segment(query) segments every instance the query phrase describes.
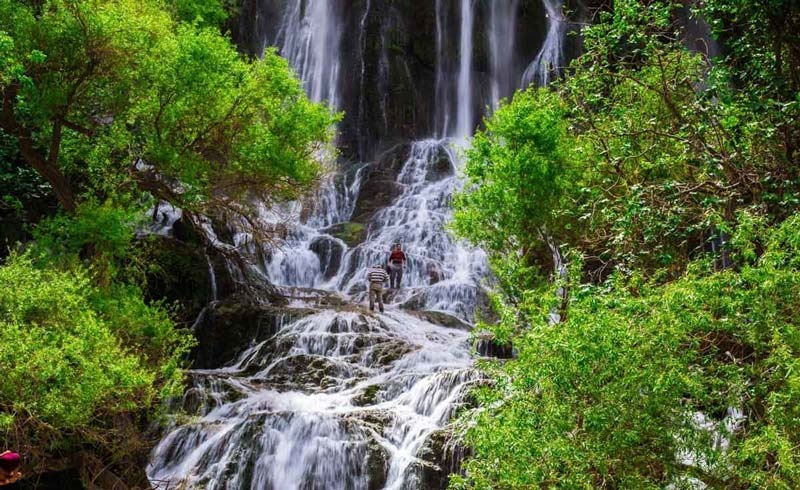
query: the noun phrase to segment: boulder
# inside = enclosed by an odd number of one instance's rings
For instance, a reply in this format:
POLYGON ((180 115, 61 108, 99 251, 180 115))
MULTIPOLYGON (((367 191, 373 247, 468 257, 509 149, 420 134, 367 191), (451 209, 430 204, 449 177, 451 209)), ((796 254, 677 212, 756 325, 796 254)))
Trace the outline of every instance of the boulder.
POLYGON ((380 385, 375 384, 367 386, 359 395, 354 397, 351 401, 353 405, 360 406, 365 406, 372 405, 376 403, 376 396, 377 392, 381 389, 380 385))
POLYGON ((198 342, 192 353, 193 367, 201 369, 212 369, 221 367, 230 362, 251 344, 271 338, 287 322, 294 321, 313 312, 307 309, 266 306, 254 303, 248 298, 237 295, 209 307, 205 315, 199 319, 195 327, 195 334, 198 342))
POLYGON ((426 180, 431 181, 437 181, 455 174, 455 169, 449 153, 446 151, 445 147, 440 146, 437 152, 433 165, 430 166, 426 175, 426 180))
POLYGON ((409 156, 411 145, 407 143, 394 146, 379 156, 362 170, 362 177, 361 188, 351 220, 358 223, 367 224, 377 211, 387 206, 402 193, 402 187, 397 181, 398 176, 409 156))
POLYGON ((335 276, 341 267, 341 263, 344 252, 344 247, 341 242, 329 236, 322 235, 313 239, 308 248, 316 254, 320 262, 321 271, 323 276, 326 280, 335 276))
POLYGON ((420 483, 420 487, 429 490, 447 490, 451 474, 462 474, 461 463, 469 454, 469 449, 458 441, 450 428, 444 428, 433 432, 425 441, 417 454, 420 463, 412 470, 416 471, 420 483))
POLYGON ((441 311, 433 311, 429 310, 417 311, 409 310, 408 313, 418 317, 423 320, 440 326, 468 331, 472 329, 471 325, 463 320, 449 313, 441 311))
POLYGON ((344 242, 349 248, 352 248, 363 242, 366 237, 366 229, 364 224, 356 222, 343 222, 331 226, 323 230, 323 232, 344 242))

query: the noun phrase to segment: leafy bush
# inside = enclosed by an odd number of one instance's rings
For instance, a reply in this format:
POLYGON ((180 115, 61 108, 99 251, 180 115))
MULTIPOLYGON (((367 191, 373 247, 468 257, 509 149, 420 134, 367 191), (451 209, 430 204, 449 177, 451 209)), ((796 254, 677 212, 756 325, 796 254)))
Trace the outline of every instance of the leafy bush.
MULTIPOLYGON (((0 269, 0 365, 4 366, 0 384, 0 442, 5 447, 14 447, 26 456, 26 463, 37 472, 61 471, 65 464, 81 467, 93 461, 104 461, 103 465, 134 485, 143 478, 142 468, 137 461, 151 448, 145 428, 162 406, 161 401, 182 391, 184 359, 194 340, 187 332, 176 330, 166 311, 161 306, 144 304, 140 290, 132 286, 115 285, 108 288, 98 288, 85 269, 76 265, 64 270, 38 265, 27 255, 12 255, 0 269)), ((95 470, 88 470, 86 478, 92 478, 95 470)))
POLYGON ((96 410, 122 410, 134 408, 137 400, 148 402, 152 399, 153 374, 148 372, 136 356, 126 352, 110 326, 92 306, 91 296, 93 288, 85 273, 80 271, 62 272, 36 269, 27 256, 12 256, 0 270, 0 323, 0 358, 6 369, 0 387, 3 410, 12 413, 24 413, 43 422, 68 429, 88 422, 96 410))
POLYGON ((520 356, 503 365, 485 364, 495 383, 478 394, 480 408, 465 420, 466 441, 474 450, 463 477, 453 478, 455 488, 800 488, 800 411, 800 336, 798 332, 800 217, 797 87, 798 60, 791 47, 800 13, 797 2, 729 2, 710 0, 696 6, 726 45, 725 56, 712 61, 686 48, 685 11, 676 2, 619 0, 595 13, 595 22, 582 30, 584 53, 571 64, 568 77, 548 87, 520 92, 489 119, 467 156, 468 185, 456 200, 456 233, 486 248, 498 279, 494 302, 500 321, 488 327, 500 341, 511 340, 520 356), (567 269, 560 268, 553 250, 567 252, 567 269))
POLYGON ((91 425, 94 417, 150 407, 157 398, 159 386, 171 386, 182 378, 177 368, 189 344, 185 336, 174 330, 166 312, 159 307, 145 305, 138 290, 131 287, 117 287, 107 292, 94 286, 85 270, 79 267, 64 271, 37 267, 28 255, 12 255, 0 269, 0 357, 4 370, 0 386, 0 410, 15 417, 15 421, 20 423, 32 418, 55 431, 73 431, 78 427, 91 425))
POLYGON ((756 263, 736 272, 709 273, 708 263, 698 262, 687 276, 664 286, 619 274, 602 286, 574 286, 565 323, 549 324, 546 309, 533 316, 530 328, 513 340, 520 356, 504 365, 486 364, 497 384, 478 393, 482 407, 466 433, 466 441, 475 449, 475 457, 466 464, 468 479, 460 479, 455 488, 528 488, 556 485, 571 488, 660 488, 672 483, 680 487, 695 478, 715 488, 797 488, 800 484, 800 457, 795 449, 800 440, 800 214, 763 236, 751 236, 768 244, 766 252, 756 263), (742 412, 745 420, 737 422, 734 409, 742 412))

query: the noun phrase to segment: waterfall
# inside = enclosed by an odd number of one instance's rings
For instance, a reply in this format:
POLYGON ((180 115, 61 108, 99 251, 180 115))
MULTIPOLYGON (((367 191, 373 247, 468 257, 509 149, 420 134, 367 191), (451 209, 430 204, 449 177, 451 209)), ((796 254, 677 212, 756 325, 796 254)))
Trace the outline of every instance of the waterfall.
POLYGON ((379 488, 396 489, 418 488, 422 467, 417 455, 429 435, 450 418, 458 398, 481 377, 472 368, 467 331, 435 326, 397 310, 375 318, 358 313, 327 310, 282 325, 273 338, 254 344, 224 368, 191 371, 192 387, 178 404, 190 417, 188 422, 175 425, 154 450, 147 472, 155 488, 238 489, 242 488, 286 490, 336 488, 361 489, 379 488))
POLYGON ((466 320, 473 319, 482 279, 489 274, 485 253, 453 240, 445 228, 452 214, 450 198, 460 184, 457 173, 458 159, 456 150, 448 139, 440 140, 431 139, 417 141, 410 144, 403 164, 395 178, 395 183, 402 191, 394 200, 376 212, 366 225, 367 231, 364 241, 352 247, 330 234, 330 228, 351 219, 366 167, 358 167, 346 173, 328 177, 312 201, 316 203, 302 220, 296 212, 299 222, 288 228, 284 246, 263 254, 270 259, 264 266, 268 277, 275 285, 329 289, 349 293, 355 301, 364 300, 367 268, 377 263, 385 263, 392 244, 401 242, 408 257, 404 279, 404 289, 393 299, 399 303, 413 299, 423 308, 446 311, 466 320))
MULTIPOLYGON (((252 490, 372 489, 427 490, 433 469, 449 471, 431 445, 434 435, 444 430, 470 387, 482 379, 473 366, 469 328, 486 297, 489 268, 485 252, 455 240, 446 230, 452 215, 452 196, 462 186, 460 156, 475 127, 478 99, 492 107, 517 88, 523 66, 516 66, 519 0, 491 0, 484 23, 480 3, 469 0, 434 0, 434 61, 425 66, 431 77, 417 86, 431 88, 433 130, 414 141, 401 141, 370 162, 335 160, 332 154, 324 156, 331 170, 308 199, 273 207, 258 203, 255 220, 281 240, 262 244, 236 223, 229 223, 233 245, 221 242, 208 221, 206 232, 223 246, 249 257, 247 276, 268 281, 284 296, 285 305, 266 308, 256 324, 239 326, 244 345, 221 366, 189 371, 191 384, 182 398, 171 402, 174 415, 152 455, 146 472, 154 488, 252 490), (385 314, 365 309, 367 267, 385 262, 392 243, 401 243, 408 257, 401 290, 387 292, 385 314), (486 41, 488 79, 478 72, 482 59, 472 56, 477 43, 486 41), (271 326, 265 334, 262 320, 271 326)), ((397 66, 406 66, 403 75, 411 82, 414 64, 398 58, 392 21, 371 16, 396 14, 383 3, 367 0, 354 7, 340 0, 282 0, 280 22, 272 41, 295 69, 311 99, 356 112, 359 122, 376 111, 387 129, 396 115, 387 116, 387 94, 392 90, 397 66), (380 53, 367 65, 366 53, 375 26, 380 25, 380 53), (375 83, 381 100, 366 100, 375 83)), ((559 0, 544 0, 548 15, 547 41, 522 77, 542 83, 561 62, 562 27, 559 0)), ((193 329, 207 328, 214 316, 225 312, 224 299, 203 311, 193 329)), ((213 298, 218 299, 212 266, 209 262, 213 298)), ((174 218, 166 213, 160 231, 174 218)), ((245 282, 244 271, 233 279, 245 282)))
POLYGON ((339 108, 338 88, 340 65, 340 51, 341 31, 336 2, 325 0, 290 0, 281 21, 280 29, 276 39, 276 45, 281 46, 280 53, 289 60, 303 82, 310 98, 315 101, 326 101, 334 108, 339 108))
POLYGON ((491 59, 491 106, 495 110, 501 99, 510 96, 515 88, 514 71, 514 54, 517 14, 519 0, 508 0, 506 1, 492 1, 490 5, 489 25, 488 30, 489 47, 491 59))
POLYGON ((208 270, 208 275, 210 284, 211 298, 212 303, 218 301, 218 292, 216 274, 211 259, 207 253, 205 254, 208 270))
POLYGON ((473 32, 474 16, 472 0, 461 0, 460 47, 460 62, 458 78, 458 92, 457 101, 458 105, 457 116, 457 126, 454 136, 461 138, 468 138, 473 132, 473 103, 472 88, 473 32))
POLYGON ((449 81, 448 58, 445 49, 447 19, 446 12, 441 0, 435 0, 436 34, 435 32, 436 55, 435 94, 436 116, 436 134, 441 137, 449 134, 450 100, 448 82, 449 81))
POLYGON ((534 82, 541 86, 547 85, 550 81, 552 74, 560 72, 563 62, 563 41, 567 25, 563 19, 562 0, 543 0, 544 6, 547 13, 547 21, 548 29, 544 43, 537 55, 524 72, 522 80, 523 87, 534 82))

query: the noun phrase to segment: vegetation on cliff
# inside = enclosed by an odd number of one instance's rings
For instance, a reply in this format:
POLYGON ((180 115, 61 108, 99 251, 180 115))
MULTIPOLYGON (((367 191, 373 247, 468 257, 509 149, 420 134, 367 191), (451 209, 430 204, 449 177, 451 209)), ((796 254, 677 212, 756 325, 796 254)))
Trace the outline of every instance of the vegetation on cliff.
POLYGON ((728 2, 709 0, 695 14, 705 18, 726 54, 711 60, 685 47, 686 25, 673 2, 620 1, 596 15, 597 23, 584 29, 585 53, 572 64, 567 77, 550 88, 521 91, 488 120, 467 155, 468 189, 457 198, 456 232, 487 249, 500 286, 494 300, 502 321, 488 326, 501 340, 512 339, 519 357, 504 364, 485 364, 495 383, 479 392, 480 406, 464 429, 475 456, 466 463, 466 476, 452 482, 455 488, 665 488, 796 488, 800 483, 798 402, 800 398, 798 308, 800 222, 799 125, 800 60, 796 51, 800 12, 794 2, 728 2), (565 270, 553 263, 551 246, 559 247, 568 264, 565 270))
POLYGON ((158 265, 150 262, 149 241, 136 233, 157 202, 166 201, 183 210, 183 225, 202 228, 200 216, 245 219, 252 213, 245 196, 273 202, 296 197, 315 182, 322 169, 316 155, 328 146, 335 117, 326 106, 310 102, 287 62, 272 51, 255 60, 244 57, 220 30, 231 8, 228 3, 144 0, 38 1, 0 0, 0 183, 5 262, 0 268, 0 444, 24 453, 27 475, 76 467, 84 480, 111 487, 117 473, 128 486, 142 483, 147 442, 145 432, 160 400, 178 386, 190 336, 174 325, 174 307, 147 295, 147 279, 158 265))

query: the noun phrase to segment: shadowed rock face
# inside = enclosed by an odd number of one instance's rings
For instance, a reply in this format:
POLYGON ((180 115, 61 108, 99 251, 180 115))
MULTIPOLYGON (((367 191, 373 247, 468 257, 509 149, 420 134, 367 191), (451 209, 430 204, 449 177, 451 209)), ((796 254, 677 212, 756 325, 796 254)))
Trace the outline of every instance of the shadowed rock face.
POLYGON ((358 223, 367 224, 377 211, 387 206, 402 194, 402 188, 397 178, 407 159, 410 151, 410 144, 400 144, 386 151, 375 160, 365 167, 363 174, 363 179, 356 206, 351 220, 358 223))
POLYGON ((198 343, 193 352, 193 367, 200 369, 211 369, 220 367, 253 344, 274 336, 281 326, 311 313, 312 310, 292 309, 254 304, 250 298, 239 296, 233 296, 209 308, 195 327, 195 333, 198 343))
MULTIPOLYGON (((437 105, 433 97, 436 92, 437 68, 437 20, 435 0, 328 0, 334 2, 341 29, 339 44, 341 62, 338 85, 339 109, 346 113, 339 127, 340 133, 338 143, 345 157, 359 161, 371 161, 382 151, 398 142, 421 139, 437 134, 437 105)), ((266 46, 276 42, 288 0, 242 0, 238 18, 232 22, 232 34, 243 50, 252 55, 259 55, 266 46)), ((546 19, 541 0, 518 0, 514 36, 515 40, 508 79, 518 82, 526 66, 536 55, 546 33, 546 19)), ((476 124, 489 100, 491 63, 489 49, 490 2, 475 2, 472 80, 474 84, 472 105, 476 124)), ((440 0, 439 24, 445 34, 441 40, 441 56, 453 61, 446 69, 453 78, 460 58, 459 31, 459 0, 440 0)), ((500 96, 509 97, 515 84, 507 83, 500 96)), ((574 51, 568 47, 567 55, 574 51)))
POLYGON ((321 272, 324 279, 328 280, 335 276, 338 272, 341 265, 342 258, 344 251, 344 246, 337 241, 327 236, 322 235, 312 240, 309 247, 318 257, 323 268, 321 272))

